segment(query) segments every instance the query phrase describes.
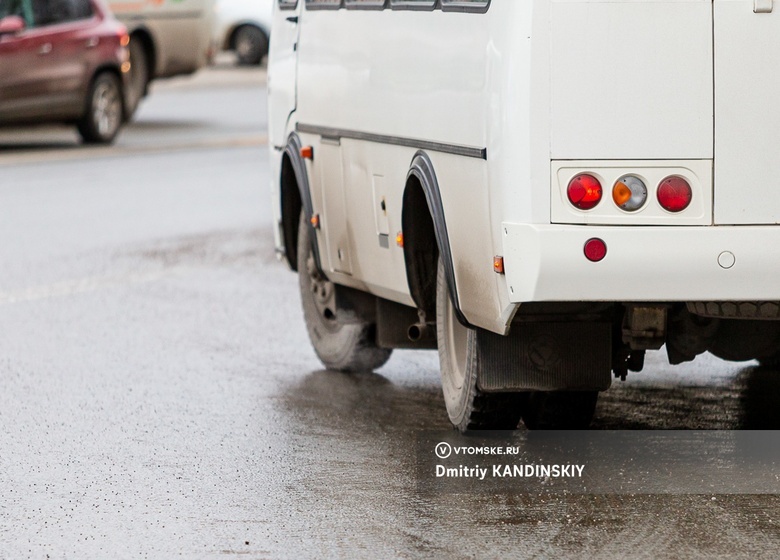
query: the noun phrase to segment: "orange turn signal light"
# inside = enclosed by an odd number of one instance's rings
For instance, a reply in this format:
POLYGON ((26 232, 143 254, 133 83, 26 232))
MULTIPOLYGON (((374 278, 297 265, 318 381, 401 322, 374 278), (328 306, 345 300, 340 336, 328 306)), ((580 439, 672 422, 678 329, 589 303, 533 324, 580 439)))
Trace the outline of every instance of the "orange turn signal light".
POLYGON ((300 148, 300 155, 302 158, 312 160, 313 158, 313 147, 311 146, 305 146, 300 148))
POLYGON ((320 227, 320 218, 318 214, 313 214, 311 218, 310 217, 310 222, 313 228, 315 229, 319 229, 320 227))
POLYGON ((404 245, 404 237, 402 232, 398 232, 395 239, 398 247, 403 247, 404 245))
POLYGON ((615 184, 613 191, 613 200, 617 206, 622 206, 631 199, 632 194, 631 190, 624 182, 620 181, 615 184))
POLYGON ((505 272, 504 264, 504 260, 502 256, 495 256, 493 262, 494 272, 500 274, 504 274, 505 272))
POLYGON ((635 175, 629 174, 623 176, 613 185, 612 196, 615 203, 620 209, 629 212, 639 211, 644 205, 647 199, 647 188, 642 179, 635 175))

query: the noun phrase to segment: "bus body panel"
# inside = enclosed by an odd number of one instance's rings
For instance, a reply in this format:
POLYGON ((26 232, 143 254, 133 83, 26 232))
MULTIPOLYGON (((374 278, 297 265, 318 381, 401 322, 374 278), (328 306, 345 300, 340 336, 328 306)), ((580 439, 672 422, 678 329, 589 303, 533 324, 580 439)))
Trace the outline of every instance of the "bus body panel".
POLYGON ((750 0, 715 0, 713 5, 715 16, 715 100, 716 108, 715 133, 715 224, 775 224, 780 222, 780 114, 777 108, 777 101, 780 97, 780 9, 776 4, 770 13, 754 13, 754 2, 750 0))
POLYGON ((780 248, 780 229, 772 226, 658 227, 540 225, 505 223, 504 252, 507 284, 512 302, 547 301, 694 302, 701 301, 780 301, 780 248), (607 246, 607 256, 599 263, 591 263, 583 255, 583 242, 593 237, 603 239, 607 246))
POLYGON ((696 0, 599 2, 579 0, 552 0, 551 70, 551 158, 556 160, 577 159, 712 159, 713 143, 712 12, 710 0, 696 0))
POLYGON ((280 9, 278 2, 274 2, 273 24, 274 32, 270 38, 268 64, 268 93, 269 113, 268 117, 269 143, 272 147, 284 147, 289 133, 288 124, 289 115, 296 109, 297 69, 297 47, 299 30, 301 25, 300 19, 302 15, 302 1, 293 9, 280 9))
POLYGON ((298 85, 300 108, 297 119, 302 123, 404 138, 411 138, 474 147, 485 147, 488 106, 485 102, 487 91, 486 46, 489 40, 487 25, 475 24, 474 15, 435 12, 385 11, 355 11, 307 10, 298 51, 299 62, 298 85))
MULTIPOLYGON (((490 42, 486 16, 475 26, 475 14, 307 10, 298 48, 298 101, 295 117, 296 123, 405 140, 436 142, 478 150, 486 148, 488 111, 499 104, 484 103, 491 95, 489 85, 501 86, 496 59, 510 56, 485 46, 490 42), (388 107, 405 107, 399 111, 388 111, 388 107), (332 40, 349 35, 350 41, 332 40)), ((411 303, 401 248, 395 245, 395 234, 401 230, 401 205, 408 170, 417 149, 359 140, 342 140, 338 150, 326 139, 304 136, 314 147, 314 163, 310 168, 315 205, 321 213, 325 241, 319 250, 326 255, 328 272, 336 281, 405 303, 411 303), (376 217, 383 197, 388 208, 388 240, 379 240, 376 217), (383 196, 374 197, 376 177, 381 177, 383 196), (337 152, 342 166, 322 162, 337 152)), ((461 306, 473 324, 496 330, 501 309, 492 262, 494 229, 491 225, 487 162, 483 158, 463 157, 430 150, 448 222, 458 225, 448 231, 452 246, 461 306)))
MULTIPOLYGON (((316 236, 323 268, 333 281, 408 305, 413 305, 407 285, 403 253, 396 241, 396 233, 401 229, 401 205, 400 197, 413 151, 407 148, 344 139, 339 143, 339 158, 326 165, 308 163, 308 167, 314 210, 320 217, 322 235, 316 236), (380 218, 387 221, 387 237, 380 236, 377 225, 380 218), (333 179, 337 176, 345 178, 340 184, 333 179), (385 212, 380 207, 382 199, 385 203, 385 212), (339 249, 344 257, 339 260, 339 249), (334 205, 339 205, 334 214, 334 205)), ((318 136, 302 133, 301 138, 305 145, 313 145, 315 161, 323 159, 323 152, 332 154, 336 147, 333 142, 323 144, 318 136)))
MULTIPOLYGON (((745 0, 715 0, 714 8, 707 0, 638 1, 537 0, 532 2, 493 1, 486 14, 403 11, 302 10, 297 51, 297 83, 297 106, 290 120, 271 104, 272 142, 281 148, 288 134, 297 130, 304 144, 314 147, 314 157, 307 165, 315 212, 320 213, 322 230, 317 237, 323 268, 331 280, 411 306, 402 249, 394 241, 401 228, 402 197, 410 164, 418 148, 426 151, 434 166, 441 192, 461 308, 470 324, 505 334, 519 303, 535 301, 667 301, 780 299, 771 281, 778 261, 768 253, 763 266, 760 257, 776 233, 773 228, 717 228, 716 224, 777 223, 780 199, 771 179, 780 172, 772 137, 780 122, 768 99, 779 87, 770 68, 779 54, 770 37, 777 14, 755 14, 745 0), (648 181, 649 198, 641 212, 629 213, 612 206, 611 186, 622 173, 635 172, 648 181), (590 214, 574 208, 566 197, 566 181, 579 170, 603 178, 604 198, 590 214), (687 177, 695 197, 687 210, 675 215, 660 208, 655 197, 658 182, 668 174, 687 177), (600 236, 608 243, 607 257, 599 263, 588 262, 582 251, 585 240, 600 236), (506 275, 493 273, 492 257, 504 255, 506 275), (431 147, 435 143, 469 151, 467 156, 431 147), (750 12, 736 19, 733 35, 728 30, 734 9, 750 12), (730 252, 737 263, 727 268, 719 258, 730 252), (766 18, 752 37, 752 22, 766 18)), ((271 98, 281 76, 271 73, 271 98)))

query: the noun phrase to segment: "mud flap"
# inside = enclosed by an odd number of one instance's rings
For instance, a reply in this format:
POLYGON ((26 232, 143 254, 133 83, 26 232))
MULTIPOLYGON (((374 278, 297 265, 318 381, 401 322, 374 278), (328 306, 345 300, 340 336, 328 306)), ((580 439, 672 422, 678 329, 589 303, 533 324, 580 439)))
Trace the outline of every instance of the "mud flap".
POLYGON ((483 392, 523 391, 548 391, 559 390, 580 391, 607 390, 611 384, 611 324, 587 322, 535 322, 514 324, 509 336, 503 336, 479 329, 477 333, 477 340, 480 377, 476 382, 483 392))

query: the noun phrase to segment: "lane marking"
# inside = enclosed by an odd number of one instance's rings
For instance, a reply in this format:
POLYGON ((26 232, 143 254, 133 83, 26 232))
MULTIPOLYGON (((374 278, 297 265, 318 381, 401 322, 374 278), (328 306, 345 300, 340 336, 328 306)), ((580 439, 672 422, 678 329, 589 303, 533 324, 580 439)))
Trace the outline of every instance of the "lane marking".
POLYGON ((180 142, 175 144, 168 144, 141 146, 82 147, 76 146, 72 148, 57 148, 51 151, 45 151, 10 153, 0 153, 0 167, 29 164, 113 158, 154 153, 162 154, 178 151, 209 149, 232 148, 261 147, 268 145, 268 135, 256 135, 247 137, 180 142))
POLYGON ((38 301, 48 299, 95 292, 102 289, 122 285, 143 283, 155 281, 172 274, 174 270, 161 270, 159 271, 121 275, 85 277, 80 279, 59 282, 51 284, 32 287, 14 291, 0 292, 0 306, 21 303, 38 301))

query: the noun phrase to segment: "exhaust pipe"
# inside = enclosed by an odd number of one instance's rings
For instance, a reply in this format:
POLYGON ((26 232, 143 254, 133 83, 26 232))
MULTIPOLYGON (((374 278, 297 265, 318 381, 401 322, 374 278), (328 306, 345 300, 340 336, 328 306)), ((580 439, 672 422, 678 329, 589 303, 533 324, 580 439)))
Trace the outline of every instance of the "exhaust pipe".
POLYGON ((427 342, 436 342, 436 324, 432 322, 426 322, 424 323, 419 323, 413 324, 408 328, 407 333, 409 340, 416 343, 427 342))

